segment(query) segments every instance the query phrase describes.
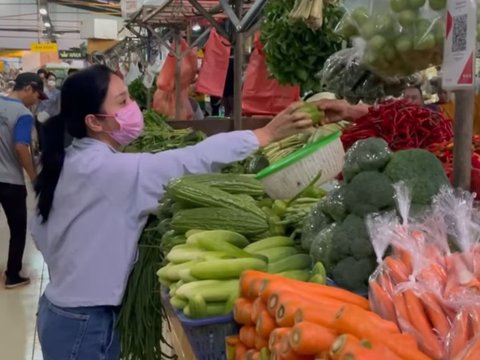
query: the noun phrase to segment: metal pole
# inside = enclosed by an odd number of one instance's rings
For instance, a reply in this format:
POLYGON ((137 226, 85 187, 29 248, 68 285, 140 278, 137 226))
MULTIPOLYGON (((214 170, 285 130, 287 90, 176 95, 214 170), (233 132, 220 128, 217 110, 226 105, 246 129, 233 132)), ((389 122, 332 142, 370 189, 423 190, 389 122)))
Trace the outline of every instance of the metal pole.
MULTIPOLYGON (((234 130, 242 130, 242 85, 243 63, 244 54, 243 43, 243 35, 240 31, 235 31, 234 39, 235 43, 234 52, 234 95, 233 114, 234 130)), ((243 0, 235 0, 235 11, 238 18, 241 18, 243 4, 243 0)))
POLYGON ((459 187, 465 190, 470 190, 471 180, 471 172, 472 168, 471 164, 472 152, 472 144, 473 126, 474 106, 475 92, 472 90, 455 91, 455 114, 454 137, 454 158, 453 162, 454 178, 453 183, 455 187, 459 187))
POLYGON ((181 61, 182 61, 181 57, 180 38, 180 34, 179 30, 175 30, 175 51, 176 57, 175 80, 175 120, 187 120, 185 119, 180 119, 181 105, 180 101, 181 97, 181 61))
MULTIPOLYGON (((146 57, 147 62, 147 66, 144 70, 144 75, 146 72, 148 67, 149 67, 151 59, 151 43, 152 35, 150 30, 147 30, 148 33, 147 38, 147 44, 146 48, 147 52, 146 57)), ((147 89, 147 110, 151 110, 152 100, 151 91, 151 87, 147 89)))

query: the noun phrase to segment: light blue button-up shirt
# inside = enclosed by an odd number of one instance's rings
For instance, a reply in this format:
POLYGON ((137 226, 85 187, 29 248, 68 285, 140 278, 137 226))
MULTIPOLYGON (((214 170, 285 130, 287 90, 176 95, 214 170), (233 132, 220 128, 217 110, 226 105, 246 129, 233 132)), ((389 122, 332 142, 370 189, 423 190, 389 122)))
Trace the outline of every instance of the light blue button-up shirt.
POLYGON ((39 215, 34 217, 32 225, 32 235, 49 268, 51 280, 46 289, 46 297, 57 306, 66 307, 113 305, 120 305, 126 287, 127 281, 135 260, 138 240, 150 212, 156 209, 166 186, 171 179, 182 175, 218 171, 225 165, 245 158, 257 150, 259 145, 256 137, 250 130, 215 135, 195 146, 153 154, 132 154, 118 153, 106 144, 90 138, 75 140, 67 150, 63 168, 55 193, 52 209, 48 221, 42 225, 39 215))

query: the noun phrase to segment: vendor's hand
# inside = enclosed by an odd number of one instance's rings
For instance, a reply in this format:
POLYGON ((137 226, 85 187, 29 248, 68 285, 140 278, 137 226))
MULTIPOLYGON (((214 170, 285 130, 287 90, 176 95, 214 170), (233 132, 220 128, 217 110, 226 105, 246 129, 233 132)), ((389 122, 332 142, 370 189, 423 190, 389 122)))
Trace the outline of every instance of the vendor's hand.
POLYGON ((334 100, 326 99, 315 102, 316 105, 325 112, 324 123, 333 123, 345 120, 349 121, 353 121, 364 115, 368 113, 368 105, 350 105, 347 101, 343 100, 334 100))
POLYGON ((261 148, 271 143, 301 132, 308 131, 312 126, 312 121, 308 114, 297 112, 299 113, 294 112, 304 104, 300 102, 291 105, 279 114, 269 123, 264 127, 254 131, 259 141, 261 148))

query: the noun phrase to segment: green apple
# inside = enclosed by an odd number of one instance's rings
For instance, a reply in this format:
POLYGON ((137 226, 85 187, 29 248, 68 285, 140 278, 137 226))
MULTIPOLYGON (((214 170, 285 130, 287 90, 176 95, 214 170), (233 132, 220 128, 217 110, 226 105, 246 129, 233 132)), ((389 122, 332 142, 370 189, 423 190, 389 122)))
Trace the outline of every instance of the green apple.
POLYGON ((376 28, 374 23, 372 22, 367 22, 361 27, 360 32, 361 36, 366 40, 368 40, 372 38, 372 37, 376 35, 376 28))
POLYGON ((369 18, 368 11, 367 9, 363 7, 359 7, 354 10, 351 15, 352 18, 358 26, 362 26, 368 22, 369 18))
POLYGON ((433 25, 429 20, 425 19, 420 19, 416 22, 415 27, 415 33, 417 37, 421 37, 428 33, 432 32, 433 25))
POLYGON ((417 12, 416 12, 412 10, 405 10, 401 12, 400 12, 398 20, 399 20, 400 25, 404 27, 408 27, 412 25, 417 21, 418 17, 417 12))
POLYGON ((387 14, 377 14, 374 18, 375 23, 375 27, 377 34, 380 34, 385 35, 385 33, 388 33, 392 31, 393 27, 393 19, 387 14))
POLYGON ((403 53, 410 51, 413 47, 413 42, 411 38, 407 35, 403 34, 397 39, 395 43, 395 47, 398 52, 403 53))
POLYGON ((350 17, 346 16, 340 21, 335 30, 337 34, 338 34, 344 38, 348 39, 358 35, 358 30, 356 26, 354 25, 353 21, 350 17))
POLYGON ((426 5, 426 0, 408 0, 408 7, 413 10, 417 10, 421 8, 426 5))
POLYGON ((382 49, 387 43, 386 38, 381 35, 375 35, 369 40, 368 45, 371 49, 378 52, 378 51, 382 50, 382 49))
POLYGON ((433 28, 433 32, 435 36, 437 44, 438 43, 442 43, 444 42, 445 34, 445 25, 443 21, 437 21, 434 26, 433 28))
POLYGON ((390 0, 390 6, 393 11, 398 13, 408 8, 408 0, 390 0))
POLYGON ((436 44, 436 42, 435 37, 433 33, 428 33, 416 39, 415 44, 415 49, 418 50, 426 50, 435 48, 436 44))
POLYGON ((390 45, 391 44, 387 44, 383 47, 382 52, 383 56, 386 61, 390 63, 391 62, 395 60, 397 56, 394 46, 390 45))
POLYGON ((446 8, 447 0, 429 0, 429 5, 432 10, 436 11, 440 11, 445 9, 446 8))

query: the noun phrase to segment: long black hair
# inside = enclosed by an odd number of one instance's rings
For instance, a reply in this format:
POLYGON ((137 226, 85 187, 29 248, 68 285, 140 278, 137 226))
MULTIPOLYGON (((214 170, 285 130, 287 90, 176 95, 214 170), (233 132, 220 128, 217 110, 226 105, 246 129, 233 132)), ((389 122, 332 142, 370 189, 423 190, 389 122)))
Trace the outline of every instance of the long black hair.
POLYGON ((80 139, 87 136, 87 130, 85 122, 85 117, 90 114, 97 114, 102 112, 102 107, 106 97, 111 77, 113 73, 110 69, 102 65, 96 65, 78 72, 67 78, 62 87, 61 94, 61 109, 60 114, 49 119, 43 127, 44 143, 41 159, 42 168, 35 185, 35 190, 38 200, 37 210, 43 222, 47 221, 51 210, 55 191, 63 166, 65 154, 65 132, 75 138, 80 139))

